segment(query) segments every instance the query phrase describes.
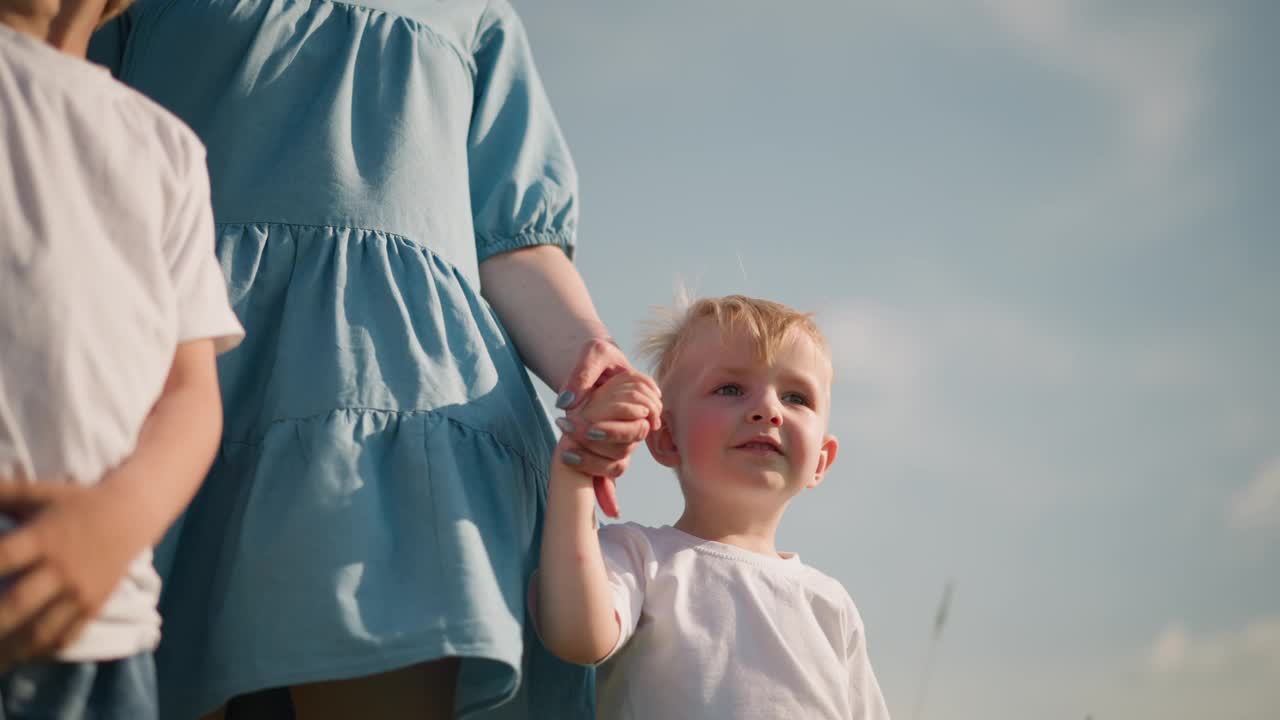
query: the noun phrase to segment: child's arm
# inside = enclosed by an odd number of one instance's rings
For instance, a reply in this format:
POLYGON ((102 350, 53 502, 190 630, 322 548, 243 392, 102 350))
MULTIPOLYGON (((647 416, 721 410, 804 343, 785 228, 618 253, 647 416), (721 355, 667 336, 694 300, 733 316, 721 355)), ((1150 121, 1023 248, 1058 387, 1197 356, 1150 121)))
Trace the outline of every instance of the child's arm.
POLYGON ((592 478, 567 467, 559 457, 565 452, 580 452, 576 443, 566 436, 557 447, 551 470, 548 505, 545 517, 540 566, 534 587, 537 596, 535 621, 544 644, 554 654, 567 662, 585 665, 593 664, 606 656, 616 643, 620 631, 595 525, 596 501, 592 478))
POLYGON ((16 582, 0 596, 0 673, 18 662, 46 656, 75 639, 81 628, 94 617, 140 551, 155 544, 191 499, 212 462, 220 436, 222 418, 212 339, 202 339, 179 343, 162 392, 143 427, 134 453, 92 487, 60 482, 32 483, 0 482, 0 511, 18 518, 22 523, 0 539, 0 578, 15 575, 16 582))
MULTIPOLYGON (((552 463, 539 573, 535 583, 537 625, 543 642, 550 651, 565 661, 585 665, 594 664, 609 654, 618 641, 620 629, 595 523, 595 496, 591 477, 582 473, 570 465, 582 451, 578 443, 566 434, 557 447, 552 463)), ((624 373, 613 377, 593 393, 581 416, 593 422, 608 422, 610 418, 626 417, 638 407, 657 402, 651 382, 640 373, 624 373)))

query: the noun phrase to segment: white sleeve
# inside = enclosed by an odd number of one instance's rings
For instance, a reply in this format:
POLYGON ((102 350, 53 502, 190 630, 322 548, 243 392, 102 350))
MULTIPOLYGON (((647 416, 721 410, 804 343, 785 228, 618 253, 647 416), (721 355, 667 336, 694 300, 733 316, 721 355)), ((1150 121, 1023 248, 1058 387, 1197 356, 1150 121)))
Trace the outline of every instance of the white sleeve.
POLYGON ((181 171, 182 183, 175 194, 176 202, 163 244, 178 307, 178 342, 209 338, 214 340, 216 351, 220 353, 235 347, 245 334, 229 303, 226 282, 215 254, 215 239, 208 174, 201 149, 187 153, 188 166, 181 171))
POLYGON ((866 645, 866 633, 861 619, 855 608, 853 611, 846 653, 846 664, 849 682, 850 704, 852 711, 852 720, 889 720, 890 716, 881 690, 870 663, 866 645))
POLYGON ((652 548, 646 536, 637 528, 628 523, 604 526, 600 529, 598 535, 620 627, 618 640, 614 647, 599 663, 605 662, 625 646, 634 633, 641 615, 647 579, 655 563, 652 548))

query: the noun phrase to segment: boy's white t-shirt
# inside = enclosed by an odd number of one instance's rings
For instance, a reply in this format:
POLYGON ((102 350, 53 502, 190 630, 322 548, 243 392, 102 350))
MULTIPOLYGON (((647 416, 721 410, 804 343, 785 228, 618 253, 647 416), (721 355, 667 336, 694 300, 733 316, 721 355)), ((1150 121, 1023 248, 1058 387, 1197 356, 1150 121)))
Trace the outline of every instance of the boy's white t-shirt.
POLYGON ((867 656, 864 627, 854 603, 839 582, 801 563, 798 556, 772 557, 692 536, 668 526, 655 529, 628 522, 602 527, 599 535, 622 632, 616 648, 597 670, 598 712, 602 720, 672 718, 883 720, 890 717, 867 656))
MULTIPOLYGON (((214 232, 204 148, 193 132, 174 116, 140 94, 115 81, 105 69, 60 52, 37 39, 0 24, 0 481, 95 483, 133 452, 144 422, 163 389, 178 343, 211 337, 220 351, 235 345, 244 333, 229 305, 225 281, 214 254, 214 232)), ((161 622, 156 609, 160 584, 148 550, 136 558, 99 615, 58 658, 77 661, 120 658, 156 647, 161 622)))

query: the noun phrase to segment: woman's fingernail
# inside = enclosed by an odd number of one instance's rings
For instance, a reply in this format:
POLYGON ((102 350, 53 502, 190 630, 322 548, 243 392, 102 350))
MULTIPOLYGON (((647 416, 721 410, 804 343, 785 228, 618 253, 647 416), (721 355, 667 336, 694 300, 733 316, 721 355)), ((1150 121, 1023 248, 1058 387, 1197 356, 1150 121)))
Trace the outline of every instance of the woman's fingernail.
POLYGON ((606 439, 607 435, 604 431, 597 428, 592 428, 585 433, 586 438, 596 441, 601 441, 606 439))
POLYGON ((555 419, 555 425, 563 432, 567 434, 571 434, 575 431, 575 426, 573 422, 567 418, 560 417, 555 419))
POLYGON ((561 453, 561 459, 566 465, 573 466, 581 465, 582 457, 576 453, 571 451, 565 451, 561 453))
POLYGON ((559 409, 564 409, 572 405, 577 395, 572 391, 564 391, 558 395, 555 405, 559 409))

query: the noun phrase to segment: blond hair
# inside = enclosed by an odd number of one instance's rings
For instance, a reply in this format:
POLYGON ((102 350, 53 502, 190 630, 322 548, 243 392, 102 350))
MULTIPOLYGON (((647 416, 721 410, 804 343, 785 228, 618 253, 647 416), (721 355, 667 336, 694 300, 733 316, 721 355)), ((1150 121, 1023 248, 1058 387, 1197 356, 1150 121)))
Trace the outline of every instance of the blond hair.
POLYGON ((691 302, 683 298, 679 303, 687 307, 660 311, 659 317, 647 323, 647 330, 639 344, 639 353, 652 361, 653 375, 660 386, 666 386, 681 354, 694 335, 693 328, 698 320, 705 318, 712 320, 722 335, 742 334, 751 342, 759 359, 768 362, 798 332, 812 340, 819 351, 829 360, 829 350, 825 339, 813 320, 813 314, 798 311, 780 303, 741 295, 731 295, 717 298, 704 298, 691 302))

